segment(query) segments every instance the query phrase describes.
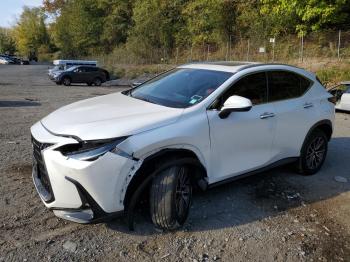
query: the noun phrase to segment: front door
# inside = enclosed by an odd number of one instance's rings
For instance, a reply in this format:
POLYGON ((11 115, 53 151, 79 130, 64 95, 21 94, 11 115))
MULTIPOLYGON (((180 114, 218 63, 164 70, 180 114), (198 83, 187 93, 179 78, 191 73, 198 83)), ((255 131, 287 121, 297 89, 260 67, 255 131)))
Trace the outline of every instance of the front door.
POLYGON ((88 73, 87 72, 86 68, 84 67, 78 67, 78 68, 74 70, 74 74, 72 74, 72 81, 76 83, 84 83, 88 73))
POLYGON ((211 152, 211 170, 210 183, 216 182, 265 166, 271 159, 271 149, 276 127, 275 112, 273 105, 267 103, 267 86, 266 73, 262 72, 248 75, 240 79, 229 88, 223 95, 218 98, 218 109, 219 109, 227 98, 233 95, 237 95, 248 98, 252 101, 253 105, 252 109, 247 112, 232 112, 226 119, 222 119, 218 116, 219 110, 211 109, 207 110, 207 114, 210 128, 211 152))

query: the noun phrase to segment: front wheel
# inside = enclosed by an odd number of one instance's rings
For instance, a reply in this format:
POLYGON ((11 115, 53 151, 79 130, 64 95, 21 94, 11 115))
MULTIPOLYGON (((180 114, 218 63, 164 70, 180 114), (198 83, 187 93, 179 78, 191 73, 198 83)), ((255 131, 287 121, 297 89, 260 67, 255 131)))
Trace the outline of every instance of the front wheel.
POLYGON ((318 129, 313 131, 311 135, 307 137, 302 149, 300 157, 298 163, 298 168, 300 173, 304 175, 310 175, 314 174, 319 171, 323 164, 325 160, 327 154, 328 146, 328 140, 326 134, 322 130, 318 129))
POLYGON ((153 181, 150 192, 150 208, 152 220, 157 227, 167 230, 173 230, 183 225, 187 218, 192 198, 192 186, 189 174, 189 168, 185 166, 171 166, 156 176, 153 181))
POLYGON ((62 83, 66 86, 70 86, 71 84, 71 79, 68 77, 64 77, 62 81, 62 83))

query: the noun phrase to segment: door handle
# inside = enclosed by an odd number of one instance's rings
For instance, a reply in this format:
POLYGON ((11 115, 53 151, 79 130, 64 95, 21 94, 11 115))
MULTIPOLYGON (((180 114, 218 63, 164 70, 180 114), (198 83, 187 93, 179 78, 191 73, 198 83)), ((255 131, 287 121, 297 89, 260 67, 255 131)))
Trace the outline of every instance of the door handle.
POLYGON ((276 116, 275 115, 274 113, 270 113, 266 112, 260 115, 260 119, 264 119, 272 117, 276 116))
POLYGON ((313 107, 313 103, 306 103, 302 106, 305 108, 308 108, 313 107))

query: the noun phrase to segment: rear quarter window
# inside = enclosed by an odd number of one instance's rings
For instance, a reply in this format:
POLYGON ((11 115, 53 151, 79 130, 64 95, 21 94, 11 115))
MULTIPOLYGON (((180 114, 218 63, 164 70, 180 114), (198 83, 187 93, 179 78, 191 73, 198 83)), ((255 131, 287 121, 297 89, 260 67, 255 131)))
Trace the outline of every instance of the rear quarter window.
POLYGON ((296 98, 301 96, 308 90, 312 83, 311 81, 304 77, 292 72, 286 71, 274 71, 268 72, 268 101, 270 102, 289 99, 296 98))

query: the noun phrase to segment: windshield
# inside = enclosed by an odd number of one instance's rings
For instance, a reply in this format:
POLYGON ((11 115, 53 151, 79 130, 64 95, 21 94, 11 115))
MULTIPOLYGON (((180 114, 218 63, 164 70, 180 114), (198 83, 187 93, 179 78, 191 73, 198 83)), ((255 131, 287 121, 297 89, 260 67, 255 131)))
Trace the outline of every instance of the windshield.
POLYGON ((77 66, 73 66, 69 68, 65 71, 73 71, 77 68, 79 67, 77 66))
POLYGON ((62 65, 58 65, 54 66, 52 70, 55 71, 63 70, 64 68, 64 66, 62 65))
POLYGON ((180 108, 185 108, 196 104, 202 101, 234 74, 231 73, 218 71, 198 69, 175 69, 161 75, 149 81, 130 91, 129 95, 133 97, 153 103, 169 107, 180 108))

